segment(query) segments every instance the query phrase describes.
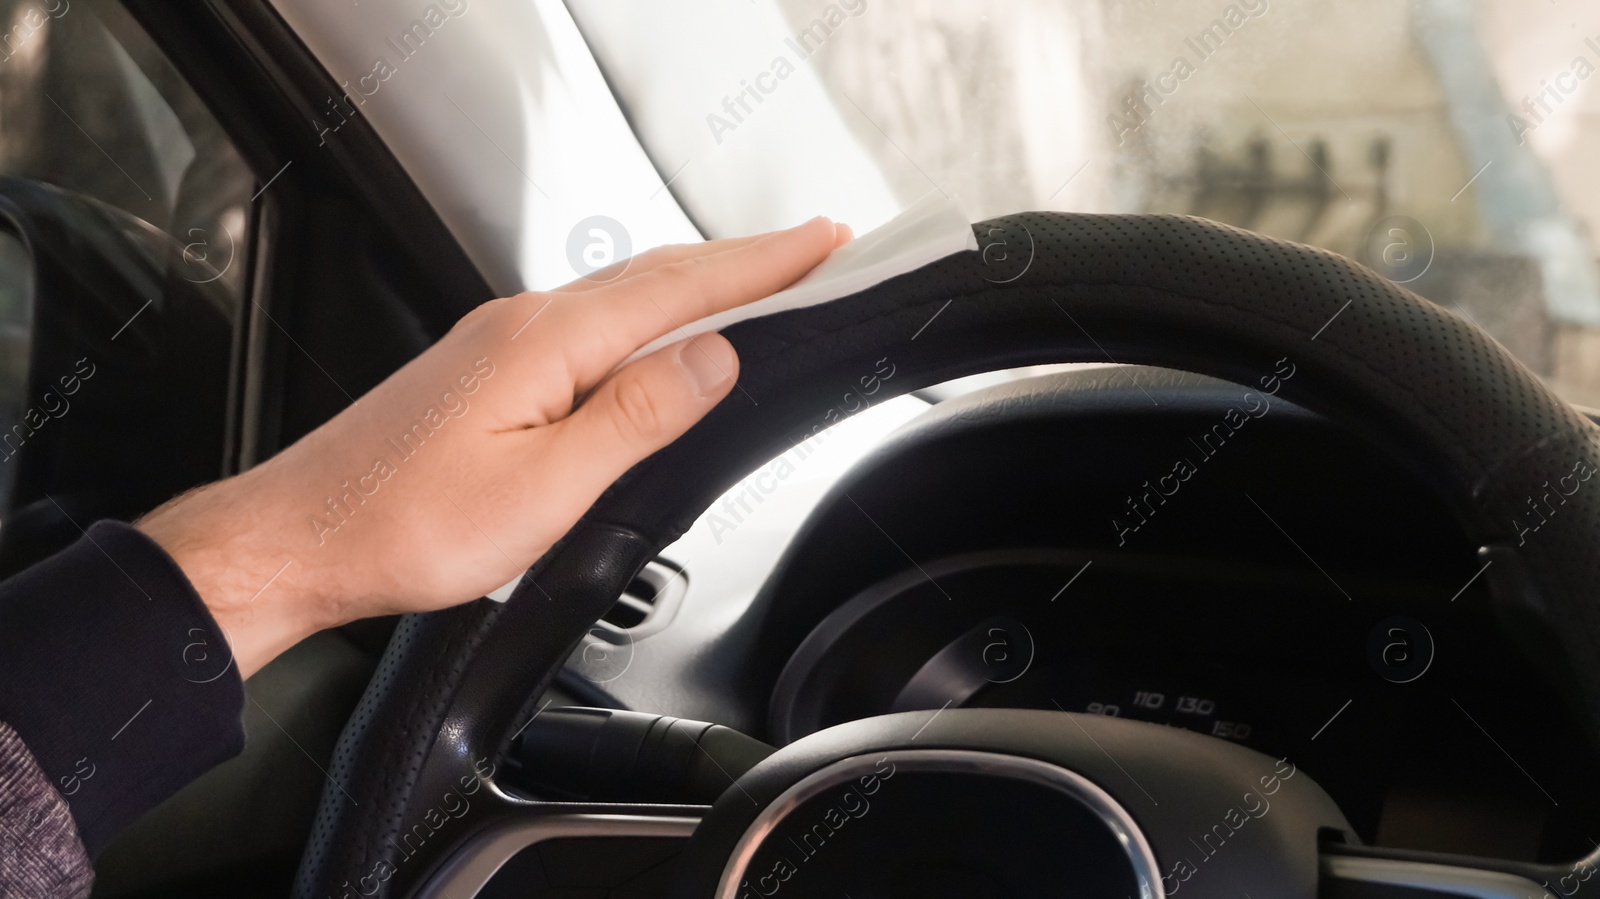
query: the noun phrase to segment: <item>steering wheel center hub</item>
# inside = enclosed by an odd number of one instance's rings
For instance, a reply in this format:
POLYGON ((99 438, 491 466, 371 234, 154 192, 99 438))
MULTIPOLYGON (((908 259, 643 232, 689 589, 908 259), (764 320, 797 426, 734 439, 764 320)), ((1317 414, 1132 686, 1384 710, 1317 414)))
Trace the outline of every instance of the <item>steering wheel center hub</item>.
POLYGON ((899 713, 851 722, 799 739, 751 769, 720 797, 684 852, 677 897, 731 899, 828 896, 928 897, 951 896, 1036 897, 1074 895, 1160 899, 1172 894, 1231 896, 1294 885, 1314 894, 1320 836, 1350 830, 1333 801, 1288 759, 1274 759, 1238 745, 1159 725, 1073 713, 1003 709, 951 709, 899 713))
POLYGON ((801 779, 760 812, 734 848, 717 889, 717 899, 755 899, 759 897, 840 895, 842 885, 861 895, 936 897, 976 896, 1047 897, 1069 891, 1084 895, 1159 897, 1158 863, 1137 824, 1115 799, 1083 776, 1048 762, 997 753, 944 749, 903 749, 842 759, 801 779))

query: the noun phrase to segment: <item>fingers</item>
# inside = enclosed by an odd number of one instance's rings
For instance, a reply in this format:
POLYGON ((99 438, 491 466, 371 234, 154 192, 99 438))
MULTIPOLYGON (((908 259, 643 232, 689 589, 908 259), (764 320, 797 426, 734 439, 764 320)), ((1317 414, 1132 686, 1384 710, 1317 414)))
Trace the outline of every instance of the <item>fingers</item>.
POLYGON ((705 241, 697 244, 666 245, 618 262, 559 287, 554 292, 568 293, 583 292, 635 277, 669 264, 697 256, 708 255, 746 245, 760 239, 765 235, 752 236, 705 241))
MULTIPOLYGON (((587 291, 614 283, 621 279, 633 278, 670 264, 699 256, 705 256, 748 245, 776 232, 706 241, 696 244, 665 245, 618 262, 557 288, 554 292, 571 293, 587 291)), ((847 225, 835 224, 834 249, 853 239, 853 232, 847 225)))
POLYGON ((738 358, 731 344, 719 334, 708 333, 666 347, 618 371, 570 416, 548 427, 529 432, 530 439, 549 442, 541 449, 541 468, 562 474, 563 492, 571 490, 584 508, 629 467, 678 438, 730 392, 738 375, 738 358))
POLYGON ((559 291, 522 294, 493 304, 500 312, 473 312, 455 330, 466 333, 470 319, 482 323, 489 333, 520 342, 508 348, 504 364, 510 380, 525 385, 505 411, 502 427, 529 427, 563 419, 574 406, 573 398, 586 396, 626 358, 648 342, 710 312, 769 295, 793 282, 852 236, 850 228, 819 218, 787 231, 752 237, 660 248, 645 254, 617 279, 604 284, 571 284, 559 291), (560 390, 551 389, 552 379, 560 380, 560 390))
POLYGON ((598 288, 590 293, 600 328, 612 338, 609 342, 613 358, 599 360, 602 374, 641 346, 696 319, 759 299, 784 289, 816 266, 837 246, 841 236, 831 221, 819 217, 795 228, 762 236, 746 244, 711 254, 692 256, 660 267, 615 285, 598 288))

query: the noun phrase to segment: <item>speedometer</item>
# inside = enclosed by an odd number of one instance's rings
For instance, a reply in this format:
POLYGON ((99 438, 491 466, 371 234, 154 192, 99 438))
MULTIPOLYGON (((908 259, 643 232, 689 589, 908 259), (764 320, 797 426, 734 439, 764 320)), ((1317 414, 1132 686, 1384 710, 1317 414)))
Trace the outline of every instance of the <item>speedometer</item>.
POLYGON ((1254 712, 1247 710, 1247 704, 1229 700, 1225 694, 1215 689, 1197 689, 1180 681, 1146 677, 1136 677, 1123 685, 1111 685, 1067 692, 1069 698, 1061 700, 1058 707, 1063 710, 1115 717, 1129 718, 1184 728, 1227 740, 1249 744, 1261 726, 1254 712))
MULTIPOLYGON (((796 650, 774 686, 772 736, 783 743, 835 723, 886 713, 976 706, 1051 709, 1126 718, 1174 726, 1258 748, 1270 746, 1273 728, 1262 712, 1274 692, 1227 667, 1228 657, 1211 651, 1191 630, 1192 646, 1181 646, 1173 618, 1145 619, 1144 635, 1163 637, 1171 650, 1158 654, 1133 642, 1106 614, 1131 612, 1135 605, 1055 601, 1061 585, 1084 568, 1082 562, 1051 552, 1004 553, 1004 564, 973 564, 976 558, 938 562, 891 577, 858 594, 826 616, 796 650)), ((1105 589, 1089 585, 1099 566, 1075 586, 1082 598, 1105 589)))
POLYGON ((1108 670, 1102 661, 1092 665, 1073 665, 1061 651, 1047 651, 1043 662, 1032 630, 1016 616, 993 615, 979 621, 931 655, 901 688, 888 710, 894 712, 969 706, 1034 707, 1140 720, 1180 727, 1248 745, 1260 725, 1247 703, 1227 698, 1236 694, 1217 683, 1224 677, 1189 678, 1138 673, 1122 676, 1108 670), (1051 657, 1068 664, 1050 664, 1051 657))

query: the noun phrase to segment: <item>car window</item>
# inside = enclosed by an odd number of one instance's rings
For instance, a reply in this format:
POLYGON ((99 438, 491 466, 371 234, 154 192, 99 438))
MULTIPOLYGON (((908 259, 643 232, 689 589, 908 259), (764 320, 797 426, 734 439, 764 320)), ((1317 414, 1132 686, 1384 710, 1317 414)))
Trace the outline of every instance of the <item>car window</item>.
MULTIPOLYGON (((165 276, 196 284, 230 321, 237 315, 244 282, 247 213, 255 178, 211 114, 146 33, 119 4, 84 0, 0 0, 0 176, 51 186, 114 208, 171 237, 165 276)), ((29 383, 35 315, 30 251, 15 235, 0 236, 0 435, 7 436, 0 464, 0 508, 11 511, 17 464, 12 462, 35 428, 29 425, 29 411, 71 401, 49 392, 50 383, 29 383)), ((227 368, 197 363, 192 378, 225 383, 227 368)), ((191 347, 158 344, 154 351, 178 357, 195 350, 191 347)), ((146 299, 159 310, 167 300, 158 284, 146 299)), ((132 341, 124 339, 112 348, 132 353, 132 341)), ((81 377, 83 373, 67 370, 61 376, 81 377)), ((201 425, 220 429, 221 421, 201 425)))

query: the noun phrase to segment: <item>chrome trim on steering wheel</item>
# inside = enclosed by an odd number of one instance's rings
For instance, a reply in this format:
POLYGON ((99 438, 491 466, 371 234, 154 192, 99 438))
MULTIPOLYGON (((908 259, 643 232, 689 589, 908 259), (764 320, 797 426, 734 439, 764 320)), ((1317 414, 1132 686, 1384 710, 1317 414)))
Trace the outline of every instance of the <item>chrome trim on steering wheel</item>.
POLYGON ((1320 864, 1324 881, 1330 878, 1372 884, 1415 889, 1471 899, 1526 899, 1548 895, 1544 887, 1524 877, 1504 872, 1412 861, 1344 856, 1324 856, 1320 864))
POLYGON ((1151 848, 1135 821, 1112 796, 1079 774, 1059 766, 1031 758, 979 751, 941 750, 898 750, 846 758, 825 767, 796 782, 765 807, 740 837, 726 865, 714 895, 718 899, 736 899, 748 865, 769 834, 801 804, 836 785, 875 771, 877 763, 885 759, 908 771, 966 773, 1013 779, 1051 788, 1073 798, 1096 814, 1123 846, 1139 884, 1139 899, 1165 899, 1158 866, 1151 848))
POLYGON ((415 899, 460 899, 475 896, 505 863, 526 848, 552 839, 609 837, 644 838, 689 838, 701 820, 691 815, 645 815, 586 813, 550 813, 510 819, 492 825, 465 842, 415 895, 415 899))

